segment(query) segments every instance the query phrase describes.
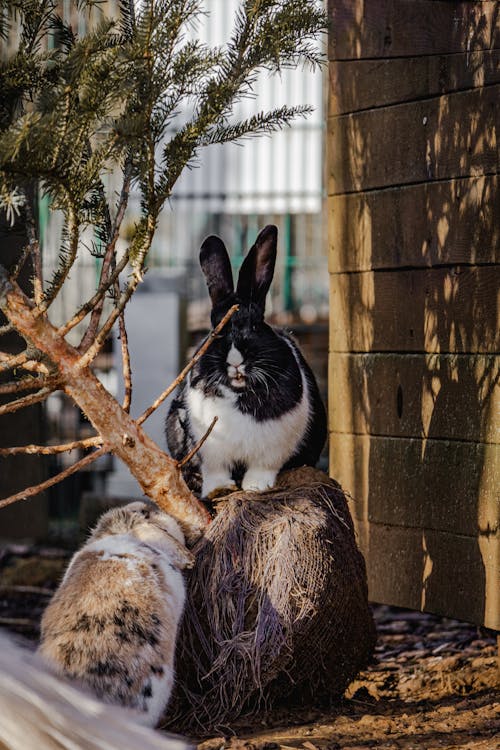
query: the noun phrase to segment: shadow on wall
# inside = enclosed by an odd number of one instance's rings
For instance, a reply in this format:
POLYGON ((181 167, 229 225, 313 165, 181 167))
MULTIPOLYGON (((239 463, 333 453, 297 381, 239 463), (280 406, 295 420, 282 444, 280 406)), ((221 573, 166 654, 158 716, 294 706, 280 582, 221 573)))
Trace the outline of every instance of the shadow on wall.
MULTIPOLYGON (((498 179, 499 155, 498 86, 482 84, 499 80, 499 53, 477 52, 491 47, 500 12, 498 5, 487 22, 479 10, 457 25, 449 49, 470 50, 470 54, 420 58, 415 65, 440 66, 442 74, 433 97, 336 118, 333 124, 333 192, 346 194, 335 218, 342 269, 360 272, 345 274, 346 351, 378 353, 365 358, 360 373, 360 356, 350 356, 351 424, 373 437, 356 443, 353 493, 366 504, 356 515, 371 523, 362 540, 373 576, 405 578, 404 588, 414 607, 446 613, 452 587, 453 614, 477 622, 499 622, 498 564, 499 499, 495 486, 494 443, 498 443, 499 321, 498 298, 499 202, 498 179), (387 571, 388 543, 408 556, 408 563, 393 555, 394 570, 387 571), (387 526, 395 527, 388 542, 387 526)), ((353 75, 342 83, 342 95, 353 107, 366 96, 366 81, 353 75)), ((351 46, 360 57, 366 38, 361 22, 352 15, 351 46)), ((384 81, 396 60, 377 61, 384 81)))

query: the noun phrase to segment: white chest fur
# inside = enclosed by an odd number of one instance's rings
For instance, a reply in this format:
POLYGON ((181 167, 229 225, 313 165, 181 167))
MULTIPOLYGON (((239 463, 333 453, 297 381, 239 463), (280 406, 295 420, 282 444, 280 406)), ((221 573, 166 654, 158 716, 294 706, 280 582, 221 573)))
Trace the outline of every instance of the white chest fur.
POLYGON ((302 439, 307 428, 309 417, 309 400, 307 382, 302 372, 303 396, 297 405, 276 419, 257 421, 250 415, 241 413, 236 406, 237 394, 225 387, 222 397, 208 397, 198 390, 187 387, 187 401, 194 440, 199 441, 208 429, 214 418, 218 417, 217 423, 201 449, 203 485, 202 493, 206 496, 217 488, 231 486, 231 468, 238 462, 244 462, 248 468, 242 483, 244 489, 262 490, 272 486, 280 468, 295 451, 302 439))

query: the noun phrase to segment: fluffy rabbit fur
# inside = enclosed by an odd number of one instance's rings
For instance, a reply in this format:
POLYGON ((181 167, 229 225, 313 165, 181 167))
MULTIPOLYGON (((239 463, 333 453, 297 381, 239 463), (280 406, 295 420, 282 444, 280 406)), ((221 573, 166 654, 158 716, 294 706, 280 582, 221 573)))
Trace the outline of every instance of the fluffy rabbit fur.
POLYGON ((56 671, 78 680, 105 701, 136 709, 139 723, 155 726, 168 702, 174 679, 174 656, 177 630, 185 602, 185 586, 181 569, 192 564, 192 556, 183 545, 184 537, 176 521, 154 507, 141 501, 108 511, 102 516, 87 543, 73 556, 62 582, 42 617, 40 653, 56 671))
POLYGON ((40 658, 15 643, 12 639, 0 634, 0 750, 97 750, 190 750, 194 750, 193 745, 182 739, 138 725, 134 712, 117 706, 105 705, 76 685, 52 673, 40 658))
POLYGON ((219 418, 209 437, 195 456, 184 468, 185 477, 192 490, 208 498, 219 490, 240 485, 245 490, 264 490, 272 486, 280 469, 316 464, 326 437, 326 415, 314 376, 296 344, 283 330, 271 327, 264 321, 265 301, 273 276, 277 249, 277 227, 268 225, 260 234, 243 262, 235 291, 229 257, 223 242, 216 236, 207 237, 201 248, 200 263, 206 279, 212 304, 211 322, 215 327, 231 306, 237 302, 239 308, 218 337, 193 368, 186 383, 172 404, 167 419, 167 440, 170 452, 178 460, 184 457, 206 432, 215 416, 219 418))

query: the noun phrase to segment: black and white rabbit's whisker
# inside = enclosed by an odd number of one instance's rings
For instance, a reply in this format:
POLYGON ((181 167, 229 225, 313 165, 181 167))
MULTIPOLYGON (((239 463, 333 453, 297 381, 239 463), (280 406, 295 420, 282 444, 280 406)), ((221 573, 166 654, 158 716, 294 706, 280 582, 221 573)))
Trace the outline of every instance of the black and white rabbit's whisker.
POLYGON ((256 368, 255 369, 252 374, 254 374, 268 387, 269 383, 279 386, 279 382, 278 378, 273 376, 269 375, 269 370, 267 371, 256 368))
POLYGON ((268 398, 271 394, 271 392, 269 388, 269 383, 264 378, 260 377, 259 379, 258 377, 258 382, 262 384, 266 390, 266 391, 268 398))
POLYGON ((271 378, 267 378, 263 373, 254 371, 252 374, 252 376, 257 382, 262 384, 265 388, 268 396, 270 395, 269 383, 268 381, 274 382, 277 386, 278 384, 277 379, 271 378))
POLYGON ((215 373, 214 375, 210 376, 205 379, 205 386, 208 391, 219 386, 224 383, 225 378, 224 377, 224 373, 215 373))
POLYGON ((259 358, 258 361, 254 362, 253 365, 256 368, 264 369, 265 367, 265 372, 274 372, 278 374, 281 374, 280 368, 276 367, 269 359, 259 358))
MULTIPOLYGON (((282 378, 283 376, 283 371, 279 368, 275 366, 268 360, 259 359, 258 364, 262 366, 265 370, 266 374, 273 373, 277 375, 282 378)), ((297 381, 297 382, 301 382, 301 378, 300 373, 292 372, 287 374, 287 376, 297 381)))

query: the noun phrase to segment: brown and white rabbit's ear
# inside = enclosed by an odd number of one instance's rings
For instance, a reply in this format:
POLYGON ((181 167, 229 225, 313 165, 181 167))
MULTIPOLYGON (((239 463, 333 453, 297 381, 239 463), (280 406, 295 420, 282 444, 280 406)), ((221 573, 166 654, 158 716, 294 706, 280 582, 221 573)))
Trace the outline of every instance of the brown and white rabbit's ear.
POLYGON ((234 285, 230 260, 228 253, 223 242, 219 237, 213 235, 206 238, 203 243, 200 250, 200 265, 205 276, 211 301, 214 308, 218 306, 234 293, 234 285))
POLYGON ((266 296, 273 278, 277 251, 277 242, 278 228, 273 225, 267 225, 259 234, 255 243, 246 256, 240 270, 237 287, 237 297, 245 303, 254 302, 264 309, 266 296))

